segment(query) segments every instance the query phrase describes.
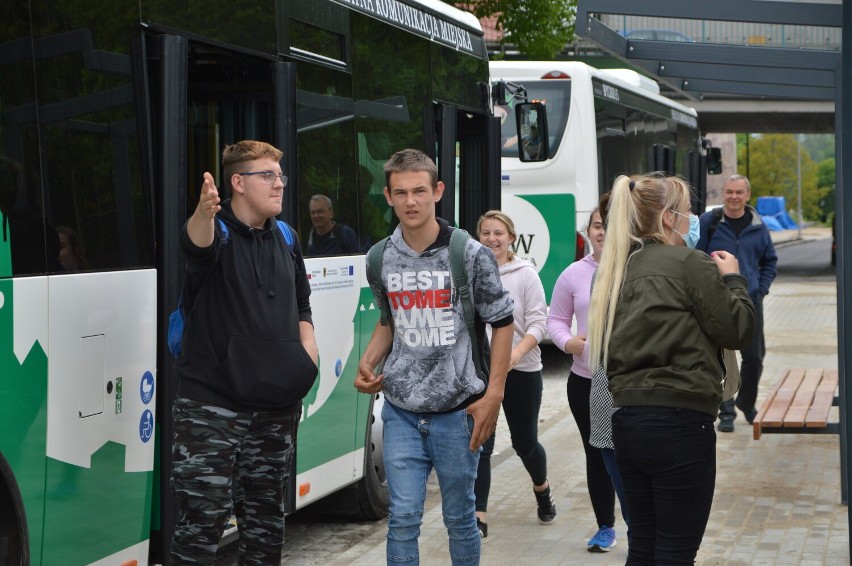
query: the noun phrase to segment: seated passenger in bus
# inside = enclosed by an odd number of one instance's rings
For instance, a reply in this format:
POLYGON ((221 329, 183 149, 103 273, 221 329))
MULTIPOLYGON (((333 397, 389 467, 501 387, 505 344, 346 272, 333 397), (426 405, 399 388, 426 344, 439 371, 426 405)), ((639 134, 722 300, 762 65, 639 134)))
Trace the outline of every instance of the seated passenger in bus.
POLYGON ((529 160, 537 160, 541 159, 540 153, 543 147, 543 140, 539 133, 538 129, 535 125, 531 125, 528 135, 522 137, 523 150, 529 160))
POLYGON ((329 256, 351 254, 361 251, 357 236, 354 230, 347 225, 333 221, 334 214, 331 200, 327 195, 315 194, 310 199, 309 206, 312 225, 309 235, 307 246, 308 255, 314 255, 329 256))

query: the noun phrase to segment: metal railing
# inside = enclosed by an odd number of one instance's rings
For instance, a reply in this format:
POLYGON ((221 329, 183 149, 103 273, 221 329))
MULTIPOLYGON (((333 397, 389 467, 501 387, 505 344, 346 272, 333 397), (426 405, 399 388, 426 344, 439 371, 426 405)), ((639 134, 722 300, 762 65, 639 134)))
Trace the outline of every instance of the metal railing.
POLYGON ((651 17, 614 15, 603 14, 600 18, 603 24, 625 36, 666 41, 691 41, 699 43, 730 45, 743 45, 798 49, 841 50, 842 28, 836 28, 702 20, 693 20, 651 17))

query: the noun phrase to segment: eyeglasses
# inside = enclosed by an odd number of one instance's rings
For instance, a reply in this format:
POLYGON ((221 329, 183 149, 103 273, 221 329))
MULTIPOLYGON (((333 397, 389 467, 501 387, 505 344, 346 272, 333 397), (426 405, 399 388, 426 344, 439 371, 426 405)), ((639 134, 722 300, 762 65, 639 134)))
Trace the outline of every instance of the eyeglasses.
POLYGON ((282 173, 281 174, 277 174, 272 171, 260 171, 258 172, 250 172, 238 173, 242 176, 260 175, 263 180, 264 181, 269 184, 274 184, 276 179, 280 179, 283 185, 286 187, 288 180, 287 176, 282 173))

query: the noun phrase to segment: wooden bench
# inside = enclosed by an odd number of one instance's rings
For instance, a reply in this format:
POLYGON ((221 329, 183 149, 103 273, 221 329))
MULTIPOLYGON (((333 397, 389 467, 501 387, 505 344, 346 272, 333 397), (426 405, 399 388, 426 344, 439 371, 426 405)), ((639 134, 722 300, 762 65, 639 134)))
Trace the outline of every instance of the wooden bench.
POLYGON ((838 369, 809 369, 795 368, 789 370, 763 403, 753 422, 753 439, 758 440, 763 433, 839 434, 839 423, 828 421, 831 407, 839 404, 839 399, 835 394, 838 384, 838 369))

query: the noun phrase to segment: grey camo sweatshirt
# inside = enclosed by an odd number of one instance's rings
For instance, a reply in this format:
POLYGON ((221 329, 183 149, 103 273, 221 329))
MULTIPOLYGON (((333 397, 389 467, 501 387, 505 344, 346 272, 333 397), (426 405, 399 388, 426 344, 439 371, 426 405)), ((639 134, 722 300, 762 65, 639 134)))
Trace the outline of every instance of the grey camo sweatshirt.
MULTIPOLYGON (((465 406, 485 390, 486 384, 477 376, 472 356, 470 336, 464 325, 463 307, 450 275, 448 242, 451 229, 440 218, 441 231, 436 242, 422 253, 417 253, 406 244, 398 226, 385 247, 382 268, 382 287, 388 296, 394 331, 392 348, 384 364, 384 394, 387 401, 405 410, 421 413, 444 412, 465 406)), ((484 322, 500 327, 512 323, 513 301, 501 281, 497 264, 492 252, 472 238, 465 249, 465 262, 472 291, 480 340, 484 340, 484 322)), ((378 305, 382 297, 374 297, 378 305)))

